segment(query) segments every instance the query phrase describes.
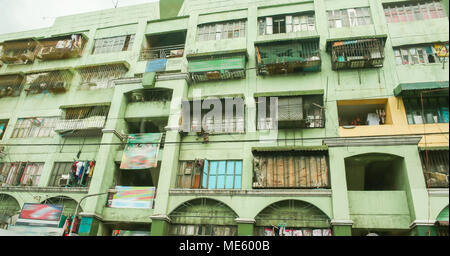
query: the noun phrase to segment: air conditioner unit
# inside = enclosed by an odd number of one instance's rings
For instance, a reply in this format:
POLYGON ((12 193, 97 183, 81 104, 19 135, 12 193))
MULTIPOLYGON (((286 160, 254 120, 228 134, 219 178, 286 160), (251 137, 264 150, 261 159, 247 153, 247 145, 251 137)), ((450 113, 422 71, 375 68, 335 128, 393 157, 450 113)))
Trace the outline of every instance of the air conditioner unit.
POLYGON ((61 187, 65 187, 69 185, 70 179, 70 175, 62 175, 58 182, 58 186, 61 187))

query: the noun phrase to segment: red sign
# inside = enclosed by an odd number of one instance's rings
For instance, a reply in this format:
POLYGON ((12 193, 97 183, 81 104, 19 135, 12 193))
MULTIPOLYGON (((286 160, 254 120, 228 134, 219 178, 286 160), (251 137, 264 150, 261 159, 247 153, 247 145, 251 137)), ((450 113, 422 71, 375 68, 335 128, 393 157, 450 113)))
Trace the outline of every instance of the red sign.
POLYGON ((57 205, 53 205, 31 204, 24 204, 24 205, 20 214, 20 218, 23 219, 39 220, 52 221, 59 221, 61 217, 63 209, 63 206, 57 205))

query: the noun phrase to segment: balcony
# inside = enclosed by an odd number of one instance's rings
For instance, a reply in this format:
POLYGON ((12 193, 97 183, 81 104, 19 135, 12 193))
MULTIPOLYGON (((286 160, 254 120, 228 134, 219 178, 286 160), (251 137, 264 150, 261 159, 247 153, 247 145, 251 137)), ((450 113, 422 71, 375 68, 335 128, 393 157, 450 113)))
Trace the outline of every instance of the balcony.
POLYGON ((37 43, 34 39, 30 38, 31 39, 22 39, 18 40, 6 41, 1 44, 2 50, 0 53, 0 60, 6 64, 29 64, 34 62, 36 51, 36 47, 37 43))
POLYGON ((367 38, 361 39, 340 41, 338 40, 329 40, 327 43, 327 51, 331 54, 332 62, 332 69, 335 70, 349 69, 370 68, 376 68, 383 67, 384 57, 384 50, 386 37, 381 37, 379 38, 367 38))
POLYGON ((160 47, 156 47, 148 49, 144 49, 141 51, 139 61, 153 60, 158 59, 166 59, 183 57, 185 45, 183 44, 179 44, 181 45, 173 45, 160 47))
POLYGON ((26 79, 27 81, 27 89, 24 89, 30 94, 38 94, 47 92, 56 94, 59 93, 65 93, 69 89, 73 76, 73 72, 66 70, 62 71, 57 71, 45 72, 27 75, 26 79))
POLYGON ((24 80, 24 76, 21 74, 17 74, 13 75, 1 75, 0 78, 0 99, 4 97, 15 97, 19 96, 21 92, 22 86, 24 80))
POLYGON ((89 136, 102 136, 102 129, 104 128, 109 110, 109 106, 96 106, 94 107, 70 108, 65 109, 65 114, 62 120, 58 120, 55 125, 55 132, 59 134, 64 137, 89 136))
POLYGON ((188 71, 193 81, 198 82, 214 81, 223 80, 244 79, 246 76, 246 53, 237 53, 235 54, 218 55, 202 56, 188 56, 188 71))
POLYGON ((411 220, 406 193, 405 191, 349 191, 348 193, 350 216, 351 220, 354 221, 353 228, 358 229, 364 228, 365 229, 408 229, 411 222, 411 220))
POLYGON ((319 50, 319 39, 318 39, 298 40, 282 41, 266 43, 260 43, 256 44, 257 69, 259 75, 272 75, 293 73, 321 71, 321 60, 319 50))
POLYGON ((50 38, 38 41, 37 51, 36 58, 43 60, 52 60, 72 58, 81 57, 83 53, 84 48, 87 42, 87 38, 82 34, 75 34, 71 35, 68 35, 50 38))

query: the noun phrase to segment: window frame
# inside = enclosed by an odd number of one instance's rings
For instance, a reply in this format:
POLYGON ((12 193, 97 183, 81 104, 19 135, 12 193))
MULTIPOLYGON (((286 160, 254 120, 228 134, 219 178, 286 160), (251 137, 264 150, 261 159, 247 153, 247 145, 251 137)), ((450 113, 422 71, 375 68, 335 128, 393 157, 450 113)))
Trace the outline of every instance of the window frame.
POLYGON ((34 118, 18 118, 14 127, 11 137, 12 139, 29 138, 49 138, 54 137, 56 133, 54 130, 56 126, 56 122, 58 121, 60 117, 38 117, 34 118), (44 121, 44 125, 39 127, 33 125, 33 120, 37 120, 40 122, 44 121))
POLYGON ((118 36, 103 38, 95 39, 94 46, 92 50, 92 55, 105 54, 111 53, 122 52, 131 50, 134 44, 135 38, 135 34, 130 34, 126 35, 118 36))
POLYGON ((357 27, 367 25, 372 25, 373 23, 370 7, 357 7, 355 8, 351 8, 332 10, 327 10, 329 27, 330 28, 357 27))
POLYGON ((227 21, 210 23, 200 24, 197 26, 196 39, 197 42, 204 41, 218 41, 226 39, 246 38, 247 23, 247 19, 238 19, 236 20, 231 20, 227 21))

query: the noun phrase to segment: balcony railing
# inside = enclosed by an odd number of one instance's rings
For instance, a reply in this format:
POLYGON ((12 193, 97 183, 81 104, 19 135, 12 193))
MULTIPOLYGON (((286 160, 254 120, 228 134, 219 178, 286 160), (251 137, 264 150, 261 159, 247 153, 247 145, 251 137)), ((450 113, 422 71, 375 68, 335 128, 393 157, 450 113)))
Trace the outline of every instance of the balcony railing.
POLYGON ((345 69, 362 68, 367 68, 382 67, 384 60, 384 43, 383 39, 365 39, 361 40, 354 40, 334 42, 331 49, 332 53, 332 66, 333 70, 345 69))
POLYGON ((311 40, 309 41, 293 41, 262 44, 258 44, 256 47, 256 51, 258 74, 263 75, 285 74, 292 73, 314 71, 319 71, 320 69, 321 60, 319 50, 319 40, 311 40))
POLYGON ((21 86, 23 82, 24 78, 22 75, 6 75, 4 76, 0 76, 0 98, 5 97, 12 97, 19 96, 22 86, 21 86))
POLYGON ((96 116, 94 117, 87 118, 83 119, 65 120, 60 120, 56 123, 55 130, 56 132, 60 132, 70 130, 79 130, 98 129, 102 129, 105 125, 106 121, 106 117, 104 116, 96 116))
POLYGON ((182 45, 174 45, 170 46, 156 47, 148 49, 143 49, 141 52, 139 60, 142 61, 157 59, 165 59, 172 58, 183 57, 185 45, 181 44, 182 45))
POLYGON ((54 131, 64 136, 94 136, 101 135, 101 131, 104 127, 106 123, 107 115, 109 111, 109 106, 97 106, 95 107, 90 107, 70 109, 65 109, 65 115, 63 119, 56 122, 54 131))
POLYGON ((3 43, 2 51, 0 53, 0 60, 6 64, 26 64, 33 63, 35 58, 36 50, 36 42, 30 39, 31 40, 27 40, 13 41, 3 43))
POLYGON ((52 60, 70 58, 79 57, 82 55, 83 51, 86 41, 82 35, 77 34, 70 37, 62 37, 53 39, 49 39, 44 41, 40 41, 37 49, 37 53, 36 57, 43 60, 52 60))

